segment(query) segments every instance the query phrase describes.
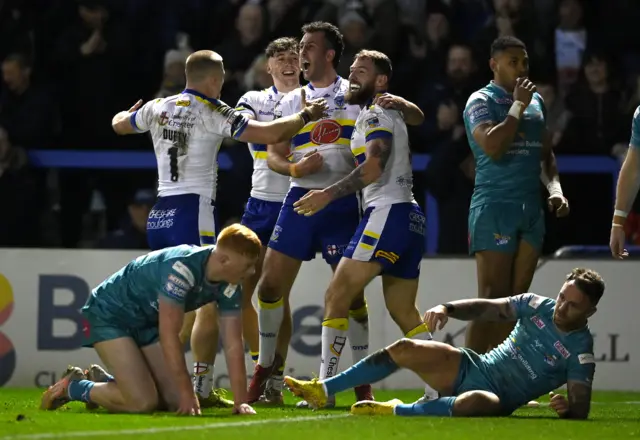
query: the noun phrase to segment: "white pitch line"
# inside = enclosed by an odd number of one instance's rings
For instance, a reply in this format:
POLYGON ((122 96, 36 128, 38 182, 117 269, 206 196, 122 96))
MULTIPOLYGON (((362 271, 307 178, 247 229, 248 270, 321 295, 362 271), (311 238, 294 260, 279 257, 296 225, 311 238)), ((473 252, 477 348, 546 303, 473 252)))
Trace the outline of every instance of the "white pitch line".
POLYGON ((131 434, 150 434, 181 431, 190 431, 234 427, 239 427, 259 425, 274 423, 290 423, 310 421, 320 421, 348 417, 350 414, 342 414, 338 415, 314 416, 309 416, 289 418, 279 418, 230 422, 209 423, 200 425, 171 426, 152 428, 96 431, 78 431, 51 433, 29 434, 1 437, 0 440, 29 440, 80 437, 113 436, 131 434))

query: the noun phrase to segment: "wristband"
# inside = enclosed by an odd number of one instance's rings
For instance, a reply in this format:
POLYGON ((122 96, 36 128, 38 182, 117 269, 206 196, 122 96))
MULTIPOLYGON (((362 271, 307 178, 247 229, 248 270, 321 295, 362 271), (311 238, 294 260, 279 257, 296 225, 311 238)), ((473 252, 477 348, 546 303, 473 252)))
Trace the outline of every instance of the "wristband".
POLYGON ((289 165, 289 170, 290 176, 294 178, 297 178, 302 177, 298 174, 297 169, 297 164, 293 164, 289 165))
POLYGON ((444 306, 446 308, 447 314, 448 315, 452 314, 455 310, 455 306, 454 306, 450 303, 446 303, 441 305, 444 306))
POLYGON ((513 117, 518 120, 519 120, 521 116, 521 112, 522 112, 524 107, 524 103, 520 101, 514 101, 512 105, 509 110, 508 115, 513 117))
POLYGON ((627 218, 628 214, 628 212, 621 210, 616 209, 614 212, 614 216, 622 217, 623 218, 627 218))
POLYGON ((624 228, 624 225, 616 223, 612 223, 612 228, 624 228))
POLYGON ((563 195, 563 193, 561 185, 559 181, 555 180, 548 183, 547 186, 548 191, 551 196, 556 195, 564 196, 563 195))

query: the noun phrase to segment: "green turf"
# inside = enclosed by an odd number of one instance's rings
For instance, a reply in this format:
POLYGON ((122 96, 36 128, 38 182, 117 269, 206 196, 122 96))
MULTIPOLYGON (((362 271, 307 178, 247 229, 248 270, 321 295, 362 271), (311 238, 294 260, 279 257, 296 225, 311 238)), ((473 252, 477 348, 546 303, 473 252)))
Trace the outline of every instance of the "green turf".
MULTIPOLYGON (((462 419, 419 417, 415 418, 347 416, 349 405, 353 403, 353 394, 345 392, 338 396, 338 408, 333 410, 313 411, 293 408, 294 398, 287 398, 288 406, 282 409, 256 408, 260 414, 253 416, 231 416, 229 410, 205 410, 202 417, 177 417, 171 414, 141 415, 111 415, 99 410, 91 412, 86 411, 83 404, 75 402, 55 412, 38 411, 40 391, 33 389, 0 389, 0 440, 11 439, 83 438, 100 439, 154 439, 189 440, 230 438, 242 440, 309 440, 313 439, 332 440, 342 439, 355 440, 373 439, 378 440, 413 439, 427 440, 462 439, 484 440, 557 439, 616 439, 640 437, 640 405, 628 402, 640 402, 640 393, 595 393, 590 421, 574 421, 558 420, 554 412, 546 407, 520 410, 510 418, 462 419)), ((375 393, 378 400, 387 400, 395 396, 409 402, 421 395, 419 391, 379 392, 375 393)))

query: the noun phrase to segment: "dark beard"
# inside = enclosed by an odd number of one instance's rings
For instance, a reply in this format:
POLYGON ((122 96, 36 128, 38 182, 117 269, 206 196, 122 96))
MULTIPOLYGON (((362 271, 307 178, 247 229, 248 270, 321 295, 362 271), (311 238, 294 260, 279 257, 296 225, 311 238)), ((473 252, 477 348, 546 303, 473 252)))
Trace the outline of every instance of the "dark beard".
POLYGON ((362 106, 365 104, 375 96, 375 86, 371 83, 369 84, 362 84, 360 90, 354 93, 350 89, 346 91, 345 98, 345 102, 350 105, 357 105, 362 106))

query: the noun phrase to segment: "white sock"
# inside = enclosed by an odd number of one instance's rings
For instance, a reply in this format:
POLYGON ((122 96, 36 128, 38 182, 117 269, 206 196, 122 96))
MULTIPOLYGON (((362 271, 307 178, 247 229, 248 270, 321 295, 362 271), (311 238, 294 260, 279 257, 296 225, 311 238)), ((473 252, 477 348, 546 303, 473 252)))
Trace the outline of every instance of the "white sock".
POLYGON ((348 323, 349 321, 345 318, 328 320, 323 323, 321 340, 322 342, 322 352, 320 374, 320 379, 325 379, 335 376, 339 370, 339 361, 343 350, 347 342, 348 323), (326 326, 327 323, 332 323, 334 326, 326 326))
POLYGON ((214 365, 201 362, 195 362, 193 369, 194 372, 193 377, 193 382, 194 390, 199 396, 204 398, 208 397, 210 393, 213 388, 213 377, 214 365))
POLYGON ((352 353, 353 363, 354 365, 369 355, 369 340, 368 317, 357 321, 351 316, 349 320, 348 338, 352 353))
POLYGON ((265 367, 271 366, 274 361, 276 350, 278 333, 284 316, 283 298, 273 303, 268 303, 259 300, 259 350, 258 365, 265 367))

